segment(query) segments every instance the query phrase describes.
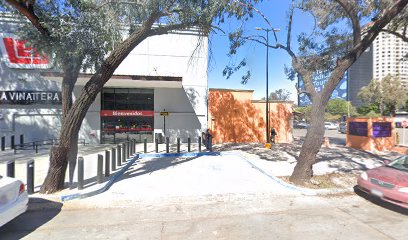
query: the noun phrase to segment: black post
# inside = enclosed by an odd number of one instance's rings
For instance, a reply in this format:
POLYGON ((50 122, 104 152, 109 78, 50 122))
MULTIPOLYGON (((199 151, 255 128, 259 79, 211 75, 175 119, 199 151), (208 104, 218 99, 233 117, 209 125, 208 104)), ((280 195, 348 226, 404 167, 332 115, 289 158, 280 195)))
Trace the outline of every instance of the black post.
POLYGON ((34 160, 31 160, 27 162, 27 190, 28 194, 33 194, 34 192, 34 160))
POLYGON ((202 140, 200 135, 198 138, 198 151, 201 152, 201 146, 202 142, 201 144, 202 140))
POLYGON ((107 150, 105 150, 105 177, 109 177, 110 175, 110 152, 107 150))
POLYGON ((126 144, 124 143, 122 143, 122 162, 125 162, 127 158, 126 155, 126 144))
POLYGON ((147 138, 144 138, 144 153, 147 153, 147 138))
POLYGON ((97 156, 97 176, 96 180, 98 184, 102 183, 103 181, 103 155, 99 154, 97 156))
POLYGON ((11 137, 11 149, 14 149, 15 147, 15 137, 13 134, 11 137))
POLYGON ((38 145, 36 143, 35 148, 35 152, 38 153, 38 145))
POLYGON ((4 136, 2 137, 1 138, 1 151, 5 151, 5 136, 4 136))
POLYGON ((24 144, 24 136, 22 133, 20 136, 20 146, 22 147, 24 144))
POLYGON ((78 159, 78 190, 82 190, 84 187, 84 158, 81 156, 79 156, 78 159))
POLYGON ((131 145, 129 140, 128 142, 127 140, 126 145, 128 159, 131 155, 132 157, 132 148, 131 150, 132 144, 131 145))
POLYGON ((169 153, 169 137, 166 137, 166 153, 169 153))
POLYGON ((115 171, 116 169, 116 152, 115 148, 111 148, 111 165, 112 171, 115 171))
POLYGON ((211 153, 212 151, 212 135, 209 136, 208 145, 208 149, 211 153))
POLYGON ((13 160, 11 160, 6 163, 7 165, 7 177, 13 177, 14 179, 15 175, 15 161, 13 160))
POLYGON ((188 137, 188 152, 192 151, 191 150, 191 139, 192 138, 188 137))
POLYGON ((118 167, 121 166, 121 146, 119 145, 117 145, 117 165, 118 167))
POLYGON ((155 138, 155 152, 158 153, 158 138, 155 138))
POLYGON ((180 153, 180 137, 177 137, 177 153, 180 153))

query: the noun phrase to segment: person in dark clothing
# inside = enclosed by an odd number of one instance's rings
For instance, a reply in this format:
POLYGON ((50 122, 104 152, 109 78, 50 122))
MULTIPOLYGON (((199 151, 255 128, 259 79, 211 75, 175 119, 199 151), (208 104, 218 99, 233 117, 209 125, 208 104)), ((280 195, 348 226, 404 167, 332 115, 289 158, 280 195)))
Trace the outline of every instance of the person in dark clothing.
POLYGON ((207 129, 205 135, 205 145, 207 149, 209 148, 210 140, 210 138, 211 134, 209 129, 207 129))
POLYGON ((275 138, 277 135, 277 133, 275 129, 274 128, 274 127, 271 128, 270 141, 273 143, 275 143, 275 138))

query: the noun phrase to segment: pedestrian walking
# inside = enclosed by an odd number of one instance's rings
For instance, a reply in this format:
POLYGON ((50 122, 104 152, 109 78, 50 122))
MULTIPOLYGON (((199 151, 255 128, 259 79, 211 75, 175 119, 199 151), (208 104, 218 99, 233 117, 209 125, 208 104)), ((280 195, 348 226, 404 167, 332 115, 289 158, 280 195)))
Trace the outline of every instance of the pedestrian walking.
POLYGON ((271 143, 275 143, 275 138, 277 135, 277 133, 274 127, 272 127, 271 130, 270 141, 271 143))

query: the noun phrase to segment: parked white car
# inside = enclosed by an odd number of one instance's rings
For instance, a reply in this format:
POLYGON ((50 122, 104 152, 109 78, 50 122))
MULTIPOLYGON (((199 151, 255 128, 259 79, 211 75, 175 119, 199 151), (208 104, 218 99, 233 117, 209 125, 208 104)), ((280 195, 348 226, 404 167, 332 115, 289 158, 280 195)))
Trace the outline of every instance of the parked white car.
POLYGON ((337 125, 331 122, 325 122, 325 129, 328 130, 336 130, 338 128, 337 125))
POLYGON ((0 175, 0 227, 7 223, 27 210, 28 202, 28 195, 26 189, 25 191, 25 186, 21 181, 14 178, 6 177, 0 175))

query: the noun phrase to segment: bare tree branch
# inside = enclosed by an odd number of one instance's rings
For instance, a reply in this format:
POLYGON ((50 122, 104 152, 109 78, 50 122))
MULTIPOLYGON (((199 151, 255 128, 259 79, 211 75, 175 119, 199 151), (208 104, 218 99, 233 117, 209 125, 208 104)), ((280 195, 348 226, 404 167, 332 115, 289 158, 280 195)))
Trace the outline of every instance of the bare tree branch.
POLYGON ((35 2, 35 0, 29 1, 30 0, 24 1, 10 0, 6 0, 9 4, 13 6, 18 12, 26 17, 40 33, 46 36, 50 36, 50 33, 48 29, 42 25, 38 17, 34 12, 34 10, 33 6, 35 2))
POLYGON ((400 33, 399 32, 386 29, 382 29, 381 31, 384 32, 388 32, 386 33, 392 34, 406 42, 408 42, 408 37, 407 35, 403 35, 400 33))
POLYGON ((353 46, 357 45, 361 40, 361 31, 357 8, 357 2, 352 3, 351 1, 347 0, 334 0, 342 7, 349 17, 352 24, 353 30, 353 46))

